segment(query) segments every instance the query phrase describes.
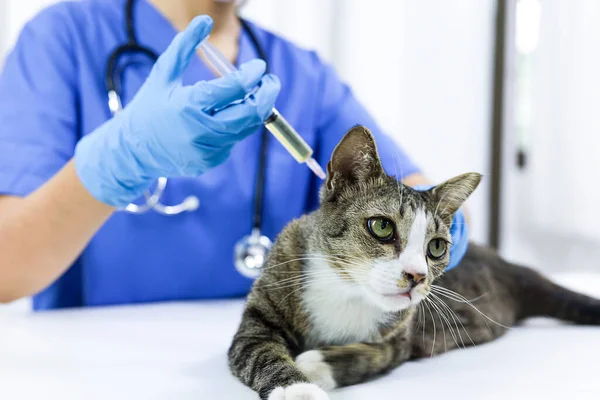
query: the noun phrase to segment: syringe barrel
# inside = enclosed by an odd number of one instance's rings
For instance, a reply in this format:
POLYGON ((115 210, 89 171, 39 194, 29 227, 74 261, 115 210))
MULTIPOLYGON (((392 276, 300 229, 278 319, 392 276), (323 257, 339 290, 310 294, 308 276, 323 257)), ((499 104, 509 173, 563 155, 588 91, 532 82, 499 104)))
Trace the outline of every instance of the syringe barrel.
POLYGON ((313 155, 313 150, 279 112, 274 108, 272 113, 264 122, 265 126, 300 164, 305 162, 313 155))
MULTIPOLYGON (((288 151, 299 163, 305 162, 312 156, 313 152, 311 148, 277 110, 273 107, 273 112, 264 123, 266 127, 288 151)), ((236 68, 211 44, 205 39, 198 47, 203 53, 210 65, 222 76, 236 71, 236 68)))
POLYGON ((235 66, 206 39, 197 46, 203 53, 207 60, 210 64, 216 71, 219 75, 224 76, 237 70, 235 66))

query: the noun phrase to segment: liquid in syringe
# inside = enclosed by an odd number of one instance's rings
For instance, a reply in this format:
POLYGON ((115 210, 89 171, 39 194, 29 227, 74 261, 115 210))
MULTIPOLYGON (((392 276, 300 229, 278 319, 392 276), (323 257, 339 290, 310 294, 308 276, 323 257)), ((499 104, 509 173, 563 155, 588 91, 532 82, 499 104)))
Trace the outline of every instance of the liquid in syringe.
MULTIPOLYGON (((271 114, 264 122, 265 126, 286 149, 299 163, 305 163, 320 179, 326 179, 326 174, 318 163, 312 156, 313 150, 298 133, 274 107, 271 114)), ((236 69, 206 38, 198 47, 203 53, 206 59, 217 72, 222 76, 236 71, 236 69)))

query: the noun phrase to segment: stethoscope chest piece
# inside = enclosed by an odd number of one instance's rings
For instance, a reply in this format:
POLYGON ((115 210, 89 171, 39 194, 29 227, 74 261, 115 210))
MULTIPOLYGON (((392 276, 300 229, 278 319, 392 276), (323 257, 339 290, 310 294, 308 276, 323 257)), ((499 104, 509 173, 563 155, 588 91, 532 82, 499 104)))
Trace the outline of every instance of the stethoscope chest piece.
POLYGON ((272 246, 271 240, 267 237, 261 234, 259 229, 254 228, 250 235, 248 235, 239 240, 236 245, 235 250, 234 264, 239 273, 246 277, 253 279, 258 278, 263 270, 267 255, 272 246))

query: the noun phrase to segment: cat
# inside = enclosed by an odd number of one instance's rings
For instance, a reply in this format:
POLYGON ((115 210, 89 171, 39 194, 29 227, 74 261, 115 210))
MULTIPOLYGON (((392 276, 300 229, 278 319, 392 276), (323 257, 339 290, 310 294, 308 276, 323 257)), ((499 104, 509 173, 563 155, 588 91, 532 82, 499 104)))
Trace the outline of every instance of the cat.
POLYGON ((531 269, 512 264, 499 257, 493 250, 471 243, 459 266, 443 273, 449 261, 450 225, 454 214, 480 183, 481 174, 469 173, 451 179, 427 191, 420 192, 402 184, 394 177, 386 174, 381 164, 373 136, 364 126, 357 126, 348 131, 335 149, 327 167, 328 177, 321 190, 319 209, 288 224, 277 238, 262 275, 254 284, 248 297, 241 323, 229 350, 229 367, 233 374, 265 400, 326 400, 328 390, 363 382, 383 374, 407 361, 439 354, 454 348, 480 344, 496 339, 521 320, 534 316, 547 316, 579 324, 600 325, 600 301, 558 286, 531 269), (448 328, 443 336, 439 332, 441 325, 448 328))

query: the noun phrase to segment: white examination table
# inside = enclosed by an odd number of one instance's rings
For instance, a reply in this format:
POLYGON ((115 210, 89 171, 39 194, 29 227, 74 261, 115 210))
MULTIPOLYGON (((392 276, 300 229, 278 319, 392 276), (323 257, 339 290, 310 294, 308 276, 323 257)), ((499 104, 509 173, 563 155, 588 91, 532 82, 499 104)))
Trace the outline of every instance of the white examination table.
MULTIPOLYGON (((35 313, 0 307, 0 399, 13 400, 29 399, 50 400, 184 400, 217 399, 255 400, 256 396, 233 378, 227 369, 226 352, 241 315, 242 301, 158 304, 35 313)), ((465 350, 456 350, 442 356, 406 364, 387 376, 369 383, 332 392, 332 400, 434 399, 439 400, 500 399, 600 399, 600 328, 567 326, 539 320, 513 330, 496 342, 465 350)), ((574 274, 556 276, 555 280, 575 289, 600 296, 600 274, 574 274)))

